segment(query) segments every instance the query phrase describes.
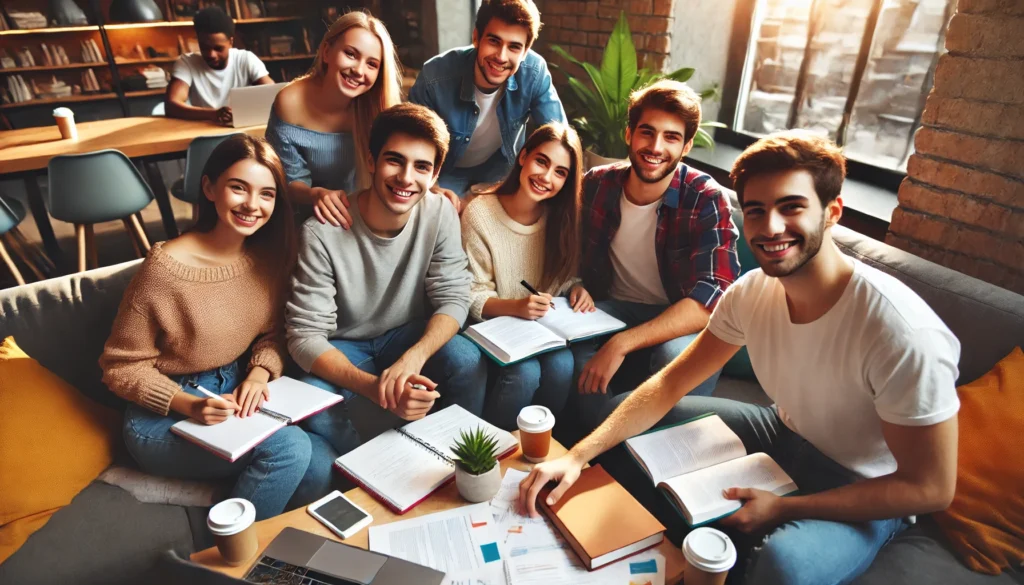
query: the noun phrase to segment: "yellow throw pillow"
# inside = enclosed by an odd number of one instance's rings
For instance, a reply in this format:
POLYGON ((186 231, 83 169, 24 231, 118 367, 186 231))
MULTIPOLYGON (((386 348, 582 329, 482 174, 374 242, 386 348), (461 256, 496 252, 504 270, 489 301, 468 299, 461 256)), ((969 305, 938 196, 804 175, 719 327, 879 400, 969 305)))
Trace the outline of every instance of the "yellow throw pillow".
POLYGON ((0 342, 0 563, 12 556, 31 534, 42 527, 53 513, 65 505, 111 464, 118 438, 121 417, 114 411, 97 404, 24 353, 16 344, 12 336, 0 342))
POLYGON ((1020 431, 1024 426, 1024 352, 1018 347, 981 378, 958 389, 961 406, 958 417, 959 427, 958 469, 956 493, 950 508, 933 516, 958 554, 968 567, 975 571, 988 574, 999 574, 1003 569, 1020 566, 1024 559, 1024 459, 1021 455, 1020 431))

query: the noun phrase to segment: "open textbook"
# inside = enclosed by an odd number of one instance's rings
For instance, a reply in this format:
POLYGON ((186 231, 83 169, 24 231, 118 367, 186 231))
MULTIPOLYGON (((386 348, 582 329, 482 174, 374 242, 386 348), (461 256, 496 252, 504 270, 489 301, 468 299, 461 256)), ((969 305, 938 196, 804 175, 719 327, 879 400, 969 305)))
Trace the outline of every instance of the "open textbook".
POLYGON ((462 430, 471 431, 479 427, 497 439, 498 458, 513 454, 518 446, 518 441, 513 435, 490 424, 457 405, 452 405, 402 427, 387 431, 337 459, 334 464, 347 476, 396 513, 403 514, 454 477, 456 456, 451 448, 462 430))
POLYGON ((264 402, 256 413, 249 417, 243 418, 233 415, 223 422, 211 426, 189 419, 183 420, 171 426, 171 431, 230 461, 234 461, 282 428, 315 414, 341 401, 342 397, 298 380, 284 376, 268 383, 270 399, 264 402))
POLYGON ((544 352, 567 347, 569 343, 625 329, 627 324, 599 309, 588 313, 580 312, 574 313, 567 299, 563 297, 557 297, 552 300, 553 306, 544 317, 534 321, 508 316, 493 318, 471 326, 463 334, 483 349, 488 356, 503 366, 511 364, 544 352))
POLYGON ((763 453, 748 454, 738 436, 716 414, 709 414, 678 424, 653 430, 627 440, 625 445, 655 485, 664 490, 691 526, 699 526, 729 515, 738 510, 742 505, 741 501, 724 499, 722 491, 732 487, 753 488, 768 491, 780 496, 795 492, 798 486, 771 457, 763 453))

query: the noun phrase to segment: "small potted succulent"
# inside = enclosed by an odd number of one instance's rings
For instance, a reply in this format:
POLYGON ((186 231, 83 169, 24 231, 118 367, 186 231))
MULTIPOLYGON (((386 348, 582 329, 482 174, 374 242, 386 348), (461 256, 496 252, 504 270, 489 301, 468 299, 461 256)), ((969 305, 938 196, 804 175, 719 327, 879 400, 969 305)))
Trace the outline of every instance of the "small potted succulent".
POLYGON ((497 459, 497 440, 491 435, 485 433, 480 426, 472 432, 460 431, 460 440, 456 440, 452 449, 456 457, 456 485, 461 496, 469 502, 481 502, 490 500, 497 492, 501 483, 501 474, 497 459))

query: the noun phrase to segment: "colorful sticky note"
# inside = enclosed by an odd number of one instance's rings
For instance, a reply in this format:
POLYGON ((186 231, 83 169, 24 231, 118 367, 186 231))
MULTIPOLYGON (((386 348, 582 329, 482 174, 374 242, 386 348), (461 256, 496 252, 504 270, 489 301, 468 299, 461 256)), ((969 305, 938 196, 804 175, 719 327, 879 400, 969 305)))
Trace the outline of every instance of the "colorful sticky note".
POLYGON ((500 560, 500 555, 496 541, 491 543, 485 544, 480 546, 484 561, 486 563, 500 560))
POLYGON ((630 563, 630 574, 657 573, 657 563, 655 559, 650 559, 646 561, 634 562, 630 563))

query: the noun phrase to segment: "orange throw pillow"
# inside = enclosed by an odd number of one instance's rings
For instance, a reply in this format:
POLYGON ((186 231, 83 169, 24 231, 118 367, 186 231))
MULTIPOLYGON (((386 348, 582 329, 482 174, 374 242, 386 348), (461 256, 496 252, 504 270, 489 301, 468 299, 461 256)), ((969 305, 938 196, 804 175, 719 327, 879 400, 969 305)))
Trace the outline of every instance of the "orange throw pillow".
POLYGON ((28 356, 8 336, 0 345, 0 564, 15 553, 32 533, 43 527, 53 513, 64 506, 111 464, 117 443, 121 417, 115 412, 96 403, 28 356))
POLYGON ((958 471, 956 492, 953 502, 947 510, 933 515, 961 559, 974 571, 994 575, 1009 567, 1018 567, 1024 560, 1024 458, 1021 453, 1021 433, 1024 428, 1024 352, 1018 347, 981 378, 958 389, 961 406, 958 417, 959 427, 958 471))

